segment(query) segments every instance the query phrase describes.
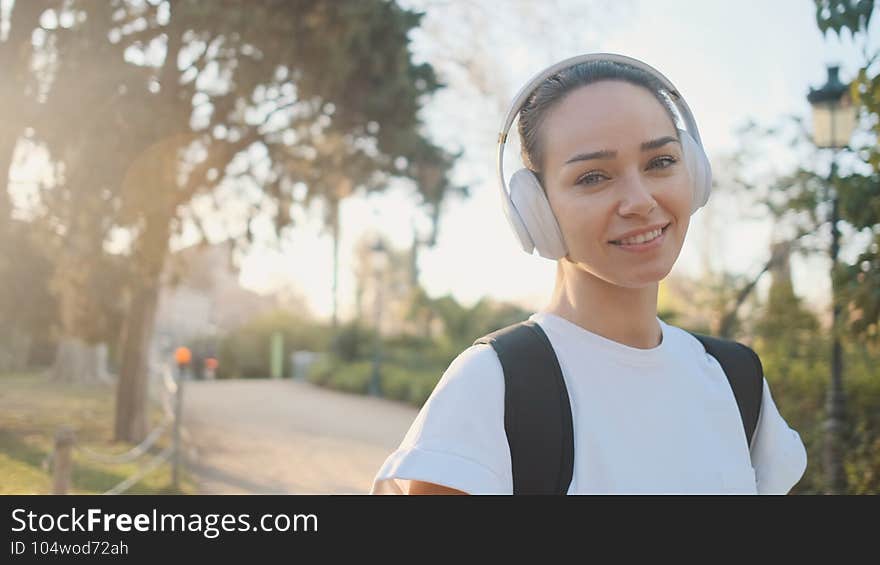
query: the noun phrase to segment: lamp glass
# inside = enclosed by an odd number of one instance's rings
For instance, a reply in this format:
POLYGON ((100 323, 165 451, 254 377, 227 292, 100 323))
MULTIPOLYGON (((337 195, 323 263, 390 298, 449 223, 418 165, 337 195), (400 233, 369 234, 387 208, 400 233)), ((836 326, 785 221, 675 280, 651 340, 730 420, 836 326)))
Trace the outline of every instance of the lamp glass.
POLYGON ((816 146, 823 148, 838 148, 847 146, 852 133, 855 128, 857 115, 855 106, 851 104, 849 97, 845 95, 840 101, 817 103, 812 106, 813 114, 813 135, 816 146))

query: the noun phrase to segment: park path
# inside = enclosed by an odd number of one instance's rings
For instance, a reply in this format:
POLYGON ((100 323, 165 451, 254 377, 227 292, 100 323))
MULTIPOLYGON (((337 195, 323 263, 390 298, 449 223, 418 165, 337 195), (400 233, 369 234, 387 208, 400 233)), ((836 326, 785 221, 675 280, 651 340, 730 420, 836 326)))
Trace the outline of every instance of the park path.
POLYGON ((414 407, 387 400, 337 392, 298 380, 243 380, 193 381, 186 382, 183 403, 185 437, 192 448, 187 464, 202 494, 367 494, 373 477, 387 457, 399 444, 418 412, 414 407))

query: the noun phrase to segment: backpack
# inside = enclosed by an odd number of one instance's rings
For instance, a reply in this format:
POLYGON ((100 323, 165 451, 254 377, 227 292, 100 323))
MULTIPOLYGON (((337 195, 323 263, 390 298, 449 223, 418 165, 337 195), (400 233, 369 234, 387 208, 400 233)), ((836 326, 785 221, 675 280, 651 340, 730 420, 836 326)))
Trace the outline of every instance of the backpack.
MULTIPOLYGON (((511 453, 513 494, 566 494, 572 479, 574 455, 573 428, 570 401, 557 357, 548 338, 539 325, 530 320, 500 329, 476 340, 474 344, 488 344, 494 348, 502 365, 505 381, 505 404, 504 425, 511 453), (550 372, 552 378, 537 378, 550 372)), ((760 413, 763 390, 763 370, 759 357, 751 348, 735 341, 688 332, 699 340, 709 354, 716 358, 728 379, 738 405, 747 442, 750 447, 760 413)))

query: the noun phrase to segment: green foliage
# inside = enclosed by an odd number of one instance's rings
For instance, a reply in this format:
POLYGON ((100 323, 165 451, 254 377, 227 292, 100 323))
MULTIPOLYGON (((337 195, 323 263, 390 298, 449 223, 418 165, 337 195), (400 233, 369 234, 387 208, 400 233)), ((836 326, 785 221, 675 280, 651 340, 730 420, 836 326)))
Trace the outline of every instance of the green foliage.
POLYGON ((843 29, 847 29, 853 34, 868 27, 874 7, 874 0, 814 0, 816 7, 816 20, 819 28, 824 34, 830 29, 839 35, 843 29))
POLYGON ((844 466, 847 478, 848 492, 852 494, 880 494, 880 409, 880 383, 876 369, 880 364, 880 356, 877 349, 870 349, 860 344, 852 347, 846 359, 846 387, 848 432, 846 440, 844 466))
POLYGON ((444 368, 436 367, 408 367, 396 365, 391 365, 384 368, 381 373, 381 390, 384 397, 403 401, 419 407, 427 400, 442 375, 444 368))
POLYGON ((867 118, 875 140, 856 152, 874 169, 870 174, 851 174, 836 181, 840 201, 841 217, 856 229, 870 234, 870 242, 860 254, 854 264, 841 267, 835 274, 835 283, 841 292, 841 298, 855 308, 859 315, 850 321, 849 329, 858 339, 880 340, 880 256, 880 147, 876 141, 880 135, 880 75, 875 64, 880 58, 880 51, 869 54, 868 28, 876 6, 874 0, 815 0, 817 25, 823 33, 830 30, 840 35, 845 30, 864 42, 866 59, 850 87, 850 93, 853 100, 867 118))
MULTIPOLYGON (((763 338, 754 346, 760 356, 766 377, 779 411, 791 427, 799 433, 807 449, 808 466, 804 476, 794 488, 791 494, 820 494, 824 492, 823 462, 824 424, 827 416, 826 401, 830 372, 831 341, 826 334, 802 338, 799 350, 792 350, 780 344, 784 335, 775 340, 763 338)), ((843 441, 844 465, 850 494, 880 493, 880 460, 877 449, 880 445, 880 381, 876 377, 876 367, 880 362, 880 352, 866 348, 864 344, 844 342, 844 387, 846 398, 846 428, 843 441)))
MULTIPOLYGON (((433 390, 446 367, 423 367, 401 365, 389 359, 380 364, 380 392, 382 397, 408 403, 417 406, 421 406, 433 390)), ((367 392, 373 376, 373 360, 346 362, 333 355, 323 355, 310 366, 306 379, 311 383, 342 391, 363 394, 367 392)))
POLYGON ((368 355, 374 344, 375 336, 375 332, 362 325, 359 321, 355 320, 340 327, 332 341, 331 350, 337 356, 344 362, 352 362, 368 355))
MULTIPOLYGON (((470 308, 463 306, 450 296, 432 300, 422 293, 418 308, 427 308, 443 322, 443 333, 433 337, 405 334, 383 338, 381 345, 380 390, 382 396, 420 406, 426 401, 444 372, 455 357, 472 344, 476 338, 527 318, 529 313, 517 306, 483 299, 470 308)), ((309 381, 316 384, 350 392, 366 392, 372 377, 375 334, 355 321, 340 328, 331 351, 312 364, 307 375, 309 381)))
POLYGON ((436 299, 429 299, 426 305, 443 323, 444 332, 440 344, 444 349, 459 351, 471 345, 474 340, 488 333, 514 323, 525 320, 530 315, 527 311, 516 305, 505 303, 498 303, 485 298, 481 299, 472 307, 468 308, 460 304, 451 296, 447 295, 436 299))
MULTIPOLYGON (((281 332, 283 339, 284 364, 283 375, 290 375, 290 354, 295 351, 323 351, 328 348, 330 331, 328 327, 285 311, 279 310, 260 317, 243 326, 222 339, 218 349, 219 363, 217 378, 264 378, 270 376, 270 350, 271 336, 276 332, 281 332)), ((198 339, 191 344, 194 352, 203 349, 198 339)))
MULTIPOLYGON (((807 449, 808 466, 804 476, 791 492, 794 494, 816 494, 824 492, 822 453, 824 437, 823 425, 827 414, 825 403, 830 375, 831 338, 829 334, 821 329, 814 314, 804 307, 793 291, 790 280, 780 278, 773 281, 766 302, 761 308, 754 324, 755 336, 754 346, 761 359, 767 381, 780 412, 792 428, 798 431, 807 449)), ((876 448, 880 442, 880 383, 875 370, 880 362, 880 351, 846 338, 843 342, 847 432, 844 436, 844 467, 847 475, 850 493, 880 492, 880 462, 876 448)))
POLYGON ((318 385, 327 386, 330 380, 338 369, 343 364, 336 356, 329 354, 322 355, 310 365, 306 377, 308 381, 318 385))
POLYGON ((309 382, 340 391, 359 394, 366 394, 373 374, 373 364, 369 361, 345 362, 333 355, 327 355, 322 357, 310 366, 307 378, 309 382))
POLYGON ((359 361, 357 362, 338 365, 336 370, 328 380, 327 383, 330 387, 340 391, 360 394, 364 394, 367 392, 372 375, 373 369, 372 363, 368 361, 359 361))

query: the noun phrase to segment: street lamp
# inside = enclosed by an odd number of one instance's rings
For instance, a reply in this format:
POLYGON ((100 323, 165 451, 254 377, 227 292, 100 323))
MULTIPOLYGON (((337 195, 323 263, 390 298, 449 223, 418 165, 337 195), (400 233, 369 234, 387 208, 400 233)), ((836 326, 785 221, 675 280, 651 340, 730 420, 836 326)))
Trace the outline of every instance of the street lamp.
POLYGON ((831 246, 830 250, 832 283, 832 337, 831 380, 826 401, 827 416, 823 450, 823 461, 826 477, 826 494, 839 494, 845 492, 846 484, 841 451, 841 433, 844 425, 845 401, 842 382, 842 354, 839 336, 839 322, 841 311, 834 275, 837 265, 840 234, 838 227, 839 215, 838 195, 835 186, 837 171, 837 156, 840 149, 847 147, 856 123, 855 109, 850 100, 849 85, 841 83, 838 76, 839 67, 829 65, 827 83, 817 90, 811 88, 807 98, 813 109, 813 133, 815 145, 820 148, 832 149, 831 164, 826 197, 831 200, 831 246))
POLYGON ((820 148, 841 149, 847 147, 851 136, 856 124, 856 113, 849 94, 850 86, 839 81, 839 66, 829 66, 827 70, 828 76, 826 84, 818 89, 811 88, 807 98, 812 107, 813 123, 813 137, 815 145, 820 148))
POLYGON ((380 377, 381 373, 380 369, 382 356, 381 329, 382 302, 383 296, 383 276, 387 260, 387 251, 382 239, 378 237, 375 243, 371 246, 370 250, 374 276, 374 345, 372 371, 372 375, 368 391, 370 395, 377 396, 381 395, 380 377))

